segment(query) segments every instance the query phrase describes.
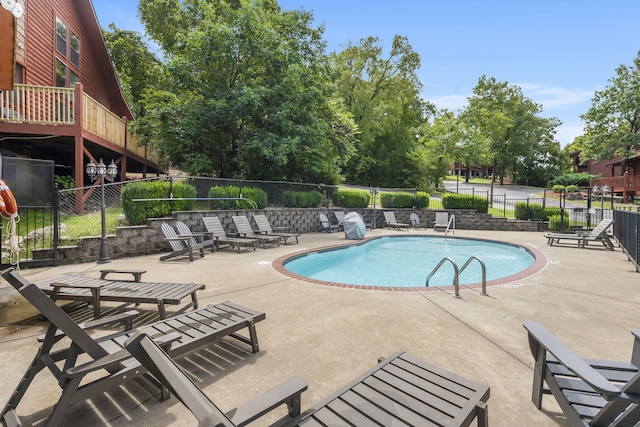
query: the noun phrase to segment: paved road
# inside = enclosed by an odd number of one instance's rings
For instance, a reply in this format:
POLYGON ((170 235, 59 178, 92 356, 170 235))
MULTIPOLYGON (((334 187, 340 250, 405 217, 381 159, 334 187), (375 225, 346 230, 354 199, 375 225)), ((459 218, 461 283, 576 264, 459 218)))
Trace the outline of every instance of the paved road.
MULTIPOLYGON (((494 197, 494 207, 502 206, 506 199, 507 209, 513 209, 513 200, 523 201, 528 198, 534 201, 538 202, 542 199, 545 188, 507 185, 494 185, 493 195, 494 197)), ((468 183, 452 181, 445 181, 444 186, 447 191, 459 192, 468 194, 472 189, 483 195, 490 193, 490 184, 486 184, 468 183)), ((555 199, 551 198, 546 198, 545 206, 559 206, 559 202, 555 199)), ((585 204, 578 204, 567 201, 565 208, 585 208, 585 204)))

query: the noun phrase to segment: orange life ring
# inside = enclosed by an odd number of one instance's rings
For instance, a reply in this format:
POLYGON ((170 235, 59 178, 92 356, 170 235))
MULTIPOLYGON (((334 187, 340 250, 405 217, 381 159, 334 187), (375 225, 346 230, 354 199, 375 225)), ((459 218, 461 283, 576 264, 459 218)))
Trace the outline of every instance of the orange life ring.
POLYGON ((18 209, 16 201, 8 185, 2 180, 0 180, 0 215, 6 219, 10 219, 14 218, 17 214, 18 209))

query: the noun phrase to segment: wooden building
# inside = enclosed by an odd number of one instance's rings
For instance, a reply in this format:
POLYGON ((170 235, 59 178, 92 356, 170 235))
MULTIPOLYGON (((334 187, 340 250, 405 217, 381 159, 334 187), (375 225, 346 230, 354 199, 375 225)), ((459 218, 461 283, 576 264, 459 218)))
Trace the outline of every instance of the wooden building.
POLYGON ((621 157, 617 157, 613 159, 596 162, 590 159, 583 163, 580 163, 579 152, 571 154, 574 172, 584 172, 601 176, 591 180, 590 186, 599 188, 608 187, 609 191, 625 200, 640 196, 640 153, 630 156, 625 163, 621 157))
POLYGON ((156 174, 166 172, 159 166, 151 148, 138 145, 136 138, 129 132, 128 123, 134 118, 122 94, 91 0, 17 0, 24 7, 24 14, 18 18, 4 8, 0 8, 0 34, 4 41, 0 53, 0 152, 5 155, 51 160, 55 162, 57 174, 74 176, 76 188, 91 185, 84 170, 88 161, 110 163, 112 159, 119 168, 119 180, 125 181, 127 173, 156 174))

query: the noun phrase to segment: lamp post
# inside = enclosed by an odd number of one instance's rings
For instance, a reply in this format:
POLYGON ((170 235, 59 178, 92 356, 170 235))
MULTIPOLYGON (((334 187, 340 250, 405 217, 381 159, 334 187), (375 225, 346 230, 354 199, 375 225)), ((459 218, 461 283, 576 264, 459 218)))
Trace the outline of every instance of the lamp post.
POLYGON ((601 206, 601 212, 600 219, 601 221, 604 217, 604 199, 609 191, 610 190, 609 186, 605 184, 605 185, 600 188, 596 185, 594 185, 593 190, 594 195, 595 194, 599 194, 597 193, 600 192, 601 206))
POLYGON ((373 200, 373 212, 372 225, 372 229, 376 229, 376 195, 380 192, 380 188, 378 187, 371 187, 370 190, 373 200))
POLYGON ((106 167, 101 158, 99 164, 95 165, 91 159, 86 166, 86 172, 90 179, 94 182, 100 179, 101 197, 101 243, 99 257, 97 263, 101 264, 110 262, 109 256, 108 245, 106 234, 106 210, 104 190, 104 182, 105 178, 111 182, 113 182, 118 171, 117 167, 113 161, 106 167))

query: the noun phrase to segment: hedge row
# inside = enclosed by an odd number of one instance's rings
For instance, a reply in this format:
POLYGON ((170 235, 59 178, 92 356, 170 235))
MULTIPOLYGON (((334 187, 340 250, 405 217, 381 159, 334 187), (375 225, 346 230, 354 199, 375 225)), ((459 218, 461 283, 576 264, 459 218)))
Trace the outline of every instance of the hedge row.
POLYGON ((561 212, 561 207, 546 207, 544 208, 540 205, 529 205, 525 202, 517 202, 514 207, 514 215, 516 219, 521 220, 542 220, 547 221, 552 216, 559 216, 561 212))
POLYGON ((308 191, 300 191, 284 190, 281 199, 285 206, 300 208, 308 208, 319 207, 322 203, 324 199, 323 194, 316 190, 308 191))
POLYGON ((333 192, 332 197, 333 205, 346 208, 367 208, 370 202, 371 196, 369 192, 364 190, 352 190, 338 189, 333 192))
POLYGON ((564 231, 569 229, 569 217, 568 212, 565 211, 564 215, 564 219, 562 221, 562 217, 560 214, 556 215, 553 215, 548 218, 549 224, 549 230, 554 231, 564 231), (564 225, 564 230, 563 228, 564 225))
POLYGON ((456 194, 442 194, 442 204, 444 209, 466 209, 475 210, 480 213, 488 213, 488 201, 486 198, 479 196, 456 194))
POLYGON ((210 209, 215 210, 244 209, 264 209, 268 204, 268 196, 266 192, 259 188, 252 187, 226 186, 214 186, 209 189, 208 196, 209 199, 238 199, 242 194, 242 198, 251 200, 255 205, 248 201, 242 200, 210 200, 209 205, 210 209))
POLYGON ((174 182, 172 186, 166 181, 143 181, 124 184, 121 195, 121 199, 124 213, 130 225, 142 225, 146 224, 148 218, 159 218, 171 216, 171 210, 191 210, 195 205, 195 200, 166 200, 172 192, 174 199, 188 198, 193 199, 196 197, 196 188, 191 185, 179 182, 174 182), (133 201, 136 199, 166 199, 164 200, 142 201, 133 201))
POLYGON ((380 200, 382 208, 416 208, 423 209, 429 207, 429 199, 430 195, 426 192, 419 191, 414 194, 406 192, 384 192, 380 194, 380 200))

